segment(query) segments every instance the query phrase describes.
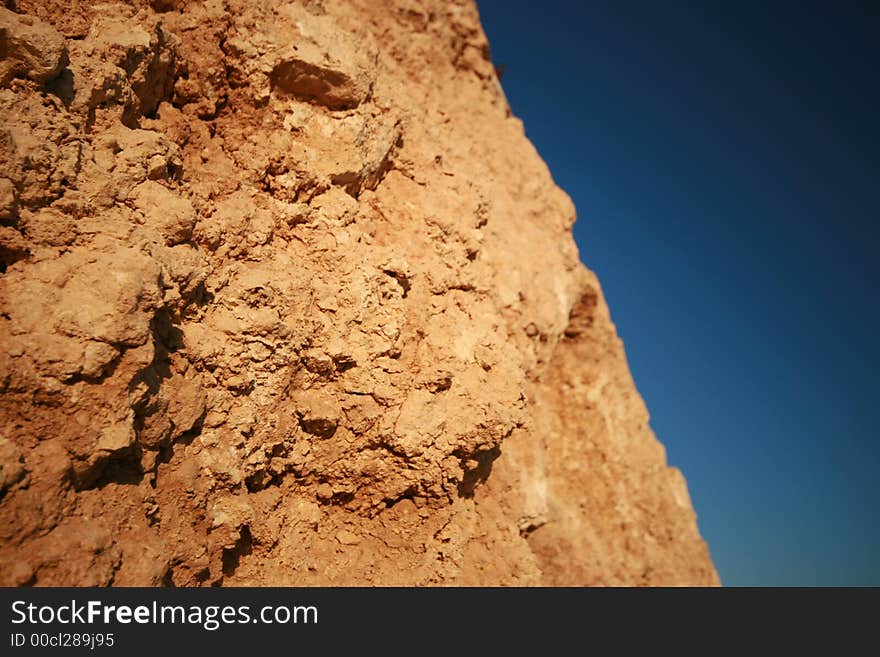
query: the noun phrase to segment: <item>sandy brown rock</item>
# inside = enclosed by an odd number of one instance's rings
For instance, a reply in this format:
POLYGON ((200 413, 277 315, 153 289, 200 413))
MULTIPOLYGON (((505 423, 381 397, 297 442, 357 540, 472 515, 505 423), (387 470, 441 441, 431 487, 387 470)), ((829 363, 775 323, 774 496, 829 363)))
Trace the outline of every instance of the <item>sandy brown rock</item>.
POLYGON ((597 281, 580 263, 570 232, 576 213, 513 117, 498 83, 475 7, 470 1, 179 2, 171 0, 102 4, 23 0, 1 18, 18 45, 4 58, 0 110, 0 585, 244 585, 521 585, 714 584, 718 582, 680 474, 668 466, 632 380, 597 281))
POLYGON ((21 75, 37 82, 44 83, 56 77, 67 62, 67 51, 64 39, 53 27, 32 16, 17 14, 4 7, 0 7, 0 48, 3 58, 0 62, 0 81, 7 83, 14 75, 21 75))

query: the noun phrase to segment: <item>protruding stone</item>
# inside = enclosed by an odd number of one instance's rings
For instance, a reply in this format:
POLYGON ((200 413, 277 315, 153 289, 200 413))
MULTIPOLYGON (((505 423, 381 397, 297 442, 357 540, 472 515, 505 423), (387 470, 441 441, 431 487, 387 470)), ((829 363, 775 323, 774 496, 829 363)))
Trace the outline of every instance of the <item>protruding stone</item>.
POLYGON ((112 456, 128 449, 134 444, 136 437, 133 428, 130 423, 118 423, 106 428, 102 430, 95 447, 98 451, 105 452, 112 456))
POLYGON ((192 236, 197 217, 195 210, 191 202, 184 196, 152 180, 148 180, 140 184, 132 190, 131 197, 133 204, 143 215, 147 225, 156 229, 164 238, 167 245, 173 245, 189 240, 192 236))
POLYGON ((347 530, 344 529, 336 533, 336 540, 341 544, 345 546, 351 546, 359 544, 361 542, 361 538, 355 534, 347 530))
POLYGON ((13 183, 9 178, 0 178, 0 225, 6 225, 14 223, 17 216, 18 208, 18 195, 13 183))
POLYGON ((68 61, 68 56, 64 38, 51 26, 31 16, 18 14, 0 6, 0 84, 6 85, 13 76, 19 75, 43 84, 57 77, 68 61))
POLYGON ((316 390, 303 390, 295 395, 296 413, 302 428, 305 432, 324 438, 332 436, 336 431, 340 419, 341 411, 339 403, 333 395, 316 390))
POLYGON ((24 459, 22 453, 12 442, 5 438, 0 437, 0 494, 6 491, 7 488, 21 480, 25 473, 24 459))

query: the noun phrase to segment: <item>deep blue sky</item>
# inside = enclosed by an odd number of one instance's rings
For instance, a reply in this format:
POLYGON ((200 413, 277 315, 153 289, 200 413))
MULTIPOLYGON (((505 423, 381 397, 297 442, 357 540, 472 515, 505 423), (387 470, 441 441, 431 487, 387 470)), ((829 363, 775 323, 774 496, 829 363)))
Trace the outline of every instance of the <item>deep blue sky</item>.
POLYGON ((495 62, 506 65, 502 83, 512 107, 561 186, 571 195, 579 211, 574 233, 584 261, 599 274, 636 381, 652 415, 651 425, 667 449, 670 462, 683 470, 714 560, 725 585, 880 585, 880 353, 878 225, 880 211, 880 3, 602 2, 477 0, 495 62))

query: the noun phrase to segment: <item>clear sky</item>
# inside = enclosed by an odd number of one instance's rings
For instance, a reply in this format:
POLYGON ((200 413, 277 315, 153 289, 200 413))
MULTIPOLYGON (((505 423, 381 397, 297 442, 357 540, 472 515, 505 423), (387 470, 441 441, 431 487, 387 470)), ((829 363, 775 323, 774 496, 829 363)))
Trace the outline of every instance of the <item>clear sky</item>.
POLYGON ((701 528, 725 585, 880 585, 880 307, 880 2, 601 2, 477 0, 496 64, 505 65, 502 83, 512 107, 560 185, 571 195, 579 211, 574 233, 584 261, 598 273, 657 436, 666 446, 670 462, 685 471, 701 528))

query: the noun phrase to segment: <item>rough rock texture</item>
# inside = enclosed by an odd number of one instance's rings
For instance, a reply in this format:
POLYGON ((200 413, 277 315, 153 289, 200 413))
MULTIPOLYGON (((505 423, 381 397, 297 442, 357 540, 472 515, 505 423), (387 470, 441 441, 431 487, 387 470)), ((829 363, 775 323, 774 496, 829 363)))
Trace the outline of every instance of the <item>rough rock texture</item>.
POLYGON ((595 278, 580 263, 570 232, 576 213, 513 117, 499 86, 474 4, 466 0, 134 1, 123 5, 31 0, 7 1, 0 18, 0 585, 338 585, 716 584, 717 579, 679 471, 666 466, 595 278))

